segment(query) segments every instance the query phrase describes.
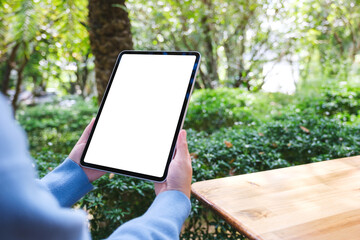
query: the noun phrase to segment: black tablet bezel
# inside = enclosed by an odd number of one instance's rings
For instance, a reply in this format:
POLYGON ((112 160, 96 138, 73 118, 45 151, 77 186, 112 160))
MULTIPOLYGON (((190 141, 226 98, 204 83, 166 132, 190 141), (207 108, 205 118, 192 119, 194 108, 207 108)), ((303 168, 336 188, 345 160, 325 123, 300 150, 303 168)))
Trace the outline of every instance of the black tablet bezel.
POLYGON ((166 180, 167 175, 169 166, 174 154, 178 135, 182 127, 185 117, 191 94, 194 86, 196 74, 199 67, 200 60, 201 56, 199 52, 193 51, 188 51, 184 52, 180 51, 138 51, 126 50, 121 52, 118 56, 110 78, 102 99, 93 127, 90 133, 89 138, 87 142, 81 157, 80 164, 85 167, 123 175, 157 182, 162 182, 166 180), (159 177, 138 173, 109 167, 85 162, 84 161, 87 151, 95 130, 104 105, 113 81, 115 74, 117 70, 122 57, 125 54, 138 54, 161 55, 192 55, 196 57, 192 72, 184 99, 180 115, 174 135, 172 143, 167 162, 165 167, 163 176, 159 177))

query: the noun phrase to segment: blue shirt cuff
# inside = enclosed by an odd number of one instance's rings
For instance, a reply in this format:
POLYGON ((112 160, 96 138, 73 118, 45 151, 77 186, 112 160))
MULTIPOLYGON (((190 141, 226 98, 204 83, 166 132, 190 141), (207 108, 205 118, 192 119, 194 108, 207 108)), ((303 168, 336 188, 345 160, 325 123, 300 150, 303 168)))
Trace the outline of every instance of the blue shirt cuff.
POLYGON ((156 215, 165 216, 169 219, 171 219, 175 222, 181 227, 184 222, 189 215, 191 211, 191 203, 189 198, 185 194, 180 191, 174 190, 169 190, 161 193, 157 196, 145 214, 146 215, 156 215))
POLYGON ((61 206, 68 207, 72 206, 75 203, 87 193, 93 189, 93 186, 90 182, 87 176, 81 167, 69 158, 66 158, 65 161, 56 168, 51 172, 41 179, 41 181, 50 191, 58 200, 61 206))
POLYGON ((179 239, 182 226, 190 213, 191 205, 189 198, 182 192, 174 190, 170 190, 162 193, 157 196, 150 207, 144 215, 128 222, 119 227, 107 240, 124 239, 179 239))

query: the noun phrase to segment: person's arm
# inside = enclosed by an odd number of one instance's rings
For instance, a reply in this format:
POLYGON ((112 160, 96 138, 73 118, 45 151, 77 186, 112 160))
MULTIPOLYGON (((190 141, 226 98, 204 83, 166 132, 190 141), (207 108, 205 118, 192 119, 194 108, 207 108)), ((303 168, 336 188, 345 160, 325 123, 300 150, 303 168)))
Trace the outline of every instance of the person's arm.
POLYGON ((92 185, 81 167, 72 160, 70 158, 66 158, 64 162, 37 182, 45 189, 51 192, 58 201, 61 206, 66 207, 71 207, 75 203, 87 193, 93 189, 93 185, 92 185))
POLYGON ((155 191, 157 196, 152 204, 145 214, 122 225, 108 238, 108 240, 127 239, 178 239, 180 234, 181 228, 190 213, 191 207, 190 199, 192 172, 191 161, 186 140, 186 133, 183 129, 179 135, 177 143, 177 149, 175 157, 170 164, 168 176, 165 182, 155 184, 155 191))
POLYGON ((47 239, 58 240, 81 240, 90 239, 90 235, 87 228, 86 215, 83 211, 62 208, 52 194, 37 185, 35 181, 35 173, 31 157, 27 148, 27 143, 24 132, 12 117, 12 113, 4 97, 0 93, 0 194, 0 238, 10 240, 16 239, 29 240, 47 239))
POLYGON ((140 217, 127 222, 119 227, 108 239, 109 240, 126 239, 131 240, 138 239, 136 240, 151 239, 179 239, 180 232, 185 220, 190 215, 191 205, 189 198, 182 192, 175 190, 170 190, 161 193, 157 196, 152 204, 145 214, 140 217))
POLYGON ((57 199, 62 207, 70 207, 75 203, 87 193, 93 189, 91 182, 97 179, 102 176, 104 172, 96 170, 87 169, 80 166, 80 158, 85 146, 94 123, 94 119, 93 119, 86 128, 78 141, 72 150, 69 156, 65 161, 39 181, 39 184, 50 191, 57 199))

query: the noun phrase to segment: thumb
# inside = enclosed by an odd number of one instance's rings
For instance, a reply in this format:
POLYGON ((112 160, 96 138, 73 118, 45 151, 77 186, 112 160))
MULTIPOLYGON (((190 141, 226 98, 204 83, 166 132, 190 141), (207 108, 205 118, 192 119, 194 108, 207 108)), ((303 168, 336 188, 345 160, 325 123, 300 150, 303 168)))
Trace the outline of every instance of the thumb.
POLYGON ((88 139, 92 128, 94 124, 95 119, 94 117, 85 129, 80 138, 78 141, 78 145, 80 143, 86 143, 88 139))
POLYGON ((186 158, 189 153, 188 152, 188 146, 186 138, 187 135, 185 130, 181 130, 178 137, 177 144, 176 156, 180 159, 186 159, 185 156, 186 158))

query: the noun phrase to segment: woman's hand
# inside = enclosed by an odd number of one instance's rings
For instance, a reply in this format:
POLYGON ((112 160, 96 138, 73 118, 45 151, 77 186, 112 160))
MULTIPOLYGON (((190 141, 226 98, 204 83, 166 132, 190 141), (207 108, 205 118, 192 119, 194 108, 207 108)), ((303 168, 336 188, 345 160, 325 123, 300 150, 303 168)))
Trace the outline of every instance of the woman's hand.
POLYGON ((95 118, 93 118, 82 134, 80 138, 74 147, 69 155, 69 158, 79 165, 83 169, 89 180, 91 182, 99 178, 106 173, 102 171, 98 170, 91 169, 83 167, 80 164, 80 159, 84 150, 86 144, 88 139, 95 120, 95 118))
POLYGON ((186 130, 181 130, 178 137, 175 157, 170 163, 168 175, 166 181, 162 183, 155 183, 155 191, 156 195, 162 192, 170 190, 177 190, 183 192, 189 199, 190 197, 191 191, 192 171, 191 158, 189 153, 188 148, 186 137, 186 130))

